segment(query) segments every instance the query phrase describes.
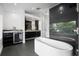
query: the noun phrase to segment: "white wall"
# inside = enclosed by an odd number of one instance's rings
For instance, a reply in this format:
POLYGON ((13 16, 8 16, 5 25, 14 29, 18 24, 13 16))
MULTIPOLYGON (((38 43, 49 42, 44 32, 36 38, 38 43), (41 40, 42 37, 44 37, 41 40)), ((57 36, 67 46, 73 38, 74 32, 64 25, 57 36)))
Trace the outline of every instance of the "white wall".
POLYGON ((0 41, 2 38, 2 27, 3 15, 2 7, 0 5, 0 41))
POLYGON ((17 12, 5 12, 4 16, 3 20, 4 18, 3 23, 3 28, 6 29, 13 29, 13 27, 16 27, 16 29, 23 29, 23 25, 24 15, 21 11, 19 12, 15 11, 17 12))
POLYGON ((41 29, 42 29, 41 33, 42 37, 49 37, 49 9, 47 12, 48 14, 42 14, 41 19, 41 29))
POLYGON ((20 10, 22 9, 18 10, 15 10, 15 12, 11 11, 4 11, 3 26, 3 29, 13 29, 13 27, 16 27, 16 29, 21 30, 23 30, 23 43, 25 43, 25 15, 24 10, 20 10))
POLYGON ((2 22, 3 16, 4 15, 0 14, 0 40, 2 40, 2 22))
POLYGON ((49 23, 50 19, 49 21, 49 15, 45 15, 45 37, 49 37, 49 23))

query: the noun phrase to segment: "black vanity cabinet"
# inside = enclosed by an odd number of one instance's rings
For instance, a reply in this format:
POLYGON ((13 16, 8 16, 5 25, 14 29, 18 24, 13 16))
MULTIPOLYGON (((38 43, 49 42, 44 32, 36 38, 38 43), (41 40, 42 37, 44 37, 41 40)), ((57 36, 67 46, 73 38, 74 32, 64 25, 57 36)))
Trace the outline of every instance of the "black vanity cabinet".
POLYGON ((3 47, 4 47, 8 46, 13 45, 13 33, 3 33, 3 47))
POLYGON ((27 39, 32 38, 39 37, 41 32, 39 31, 29 31, 25 32, 25 38, 27 39))
POLYGON ((39 31, 37 32, 36 33, 36 37, 39 37, 41 34, 41 32, 39 31))

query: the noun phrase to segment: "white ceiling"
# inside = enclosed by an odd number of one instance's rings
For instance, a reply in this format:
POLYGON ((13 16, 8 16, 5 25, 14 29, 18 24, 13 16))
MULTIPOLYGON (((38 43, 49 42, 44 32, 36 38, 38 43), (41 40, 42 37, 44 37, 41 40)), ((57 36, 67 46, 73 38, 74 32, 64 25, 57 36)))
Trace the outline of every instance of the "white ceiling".
POLYGON ((40 13, 40 11, 46 13, 47 10, 53 7, 59 3, 16 3, 16 6, 15 3, 0 3, 0 7, 1 5, 5 11, 12 11, 17 10, 21 10, 21 9, 25 11, 25 9, 28 13, 35 14, 40 13), (40 10, 35 9, 37 8, 40 8, 40 10))

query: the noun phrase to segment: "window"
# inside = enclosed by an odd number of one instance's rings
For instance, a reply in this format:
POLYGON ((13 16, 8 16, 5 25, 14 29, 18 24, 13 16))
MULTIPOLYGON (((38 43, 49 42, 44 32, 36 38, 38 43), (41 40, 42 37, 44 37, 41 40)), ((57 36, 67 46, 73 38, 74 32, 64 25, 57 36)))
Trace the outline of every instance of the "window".
POLYGON ((66 35, 72 34, 76 34, 74 33, 74 29, 76 28, 76 21, 67 21, 69 22, 65 22, 53 23, 50 25, 50 29, 51 33, 55 34, 56 33, 60 33, 61 34, 62 33, 66 35))

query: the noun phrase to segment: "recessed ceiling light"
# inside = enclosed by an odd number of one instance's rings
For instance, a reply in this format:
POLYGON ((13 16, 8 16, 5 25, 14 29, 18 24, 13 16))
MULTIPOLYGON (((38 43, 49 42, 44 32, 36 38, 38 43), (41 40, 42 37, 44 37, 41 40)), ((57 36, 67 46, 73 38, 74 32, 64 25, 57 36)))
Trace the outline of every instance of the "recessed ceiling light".
POLYGON ((62 14, 63 14, 64 8, 65 7, 61 6, 59 8, 59 13, 62 14))
POLYGON ((59 9, 61 11, 64 9, 63 6, 60 6, 59 9))

